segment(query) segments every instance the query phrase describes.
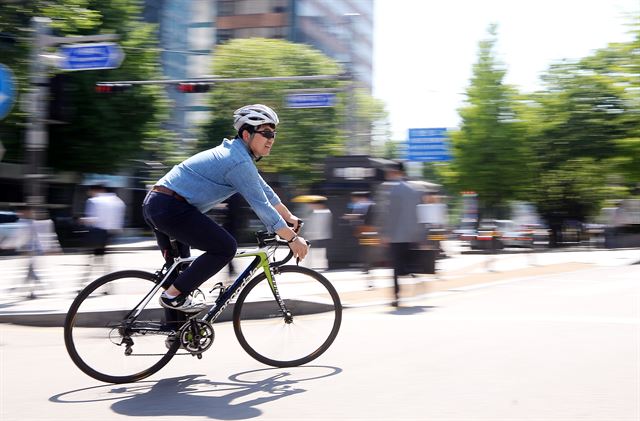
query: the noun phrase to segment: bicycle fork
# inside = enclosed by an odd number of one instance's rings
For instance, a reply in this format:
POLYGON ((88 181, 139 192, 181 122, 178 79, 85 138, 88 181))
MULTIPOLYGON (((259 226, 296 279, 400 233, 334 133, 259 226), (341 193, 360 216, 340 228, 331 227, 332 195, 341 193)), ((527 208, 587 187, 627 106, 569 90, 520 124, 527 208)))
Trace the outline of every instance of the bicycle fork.
POLYGON ((284 317, 285 324, 291 324, 293 321, 293 315, 290 310, 288 310, 284 301, 281 297, 276 283, 274 274, 280 273, 277 271, 272 271, 269 265, 264 271, 271 290, 276 301, 284 317))

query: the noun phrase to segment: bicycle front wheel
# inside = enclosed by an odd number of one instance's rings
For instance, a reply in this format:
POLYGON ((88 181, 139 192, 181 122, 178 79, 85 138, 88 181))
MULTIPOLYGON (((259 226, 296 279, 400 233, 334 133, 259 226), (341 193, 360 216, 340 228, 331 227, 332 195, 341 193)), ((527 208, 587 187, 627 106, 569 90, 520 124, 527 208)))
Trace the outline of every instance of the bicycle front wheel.
POLYGON ((317 358, 328 349, 336 337, 341 324, 342 310, 340 299, 334 287, 324 276, 307 268, 295 266, 282 266, 274 276, 274 283, 280 300, 276 299, 276 295, 264 272, 250 281, 240 294, 234 308, 233 321, 235 333, 243 349, 255 359, 265 364, 276 367, 290 367, 305 364, 317 358), (284 302, 284 309, 278 304, 284 302))
POLYGON ((173 326, 164 320, 164 309, 159 306, 158 297, 162 289, 150 294, 156 281, 155 277, 152 273, 137 271, 123 271, 105 275, 88 285, 73 302, 67 314, 64 327, 64 337, 67 350, 74 363, 85 373, 98 380, 110 383, 122 383, 138 381, 155 373, 167 364, 179 348, 179 341, 168 341, 168 346, 164 343, 171 331, 177 330, 179 326, 173 326), (130 318, 131 310, 146 300, 147 303, 135 319, 130 318))

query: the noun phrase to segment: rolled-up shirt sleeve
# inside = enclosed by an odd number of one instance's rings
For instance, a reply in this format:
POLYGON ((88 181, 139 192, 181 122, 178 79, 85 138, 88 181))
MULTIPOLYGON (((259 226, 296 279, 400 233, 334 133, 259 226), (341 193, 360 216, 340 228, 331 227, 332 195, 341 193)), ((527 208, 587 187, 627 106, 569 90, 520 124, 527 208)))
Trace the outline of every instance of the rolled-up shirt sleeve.
POLYGON ((260 180, 261 185, 271 205, 275 206, 281 203, 281 201, 279 197, 273 190, 264 180, 260 175, 258 172, 258 176, 260 180))
POLYGON ((239 164, 227 172, 226 177, 227 182, 237 190, 249 204, 259 218, 269 231, 274 232, 287 226, 286 222, 273 206, 281 202, 279 198, 275 193, 266 183, 259 174, 253 163, 248 162, 239 164))

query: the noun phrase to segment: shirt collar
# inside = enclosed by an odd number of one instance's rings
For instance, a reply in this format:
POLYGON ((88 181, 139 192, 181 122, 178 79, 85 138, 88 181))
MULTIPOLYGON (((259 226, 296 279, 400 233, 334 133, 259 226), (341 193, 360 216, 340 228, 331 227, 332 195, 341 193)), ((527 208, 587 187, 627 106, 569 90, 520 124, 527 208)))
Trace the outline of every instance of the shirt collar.
POLYGON ((240 138, 236 136, 233 140, 234 143, 238 143, 243 146, 242 147, 243 150, 246 151, 250 158, 255 162, 259 161, 262 157, 256 157, 250 149, 248 145, 240 138))

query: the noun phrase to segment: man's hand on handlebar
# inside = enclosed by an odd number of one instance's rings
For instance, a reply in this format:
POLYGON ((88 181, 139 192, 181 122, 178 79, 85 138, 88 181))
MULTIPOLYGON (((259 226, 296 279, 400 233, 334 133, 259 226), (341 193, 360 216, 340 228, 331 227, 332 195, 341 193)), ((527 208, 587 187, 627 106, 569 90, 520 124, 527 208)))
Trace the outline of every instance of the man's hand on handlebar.
POLYGON ((297 238, 292 242, 288 244, 294 256, 298 260, 303 260, 306 256, 308 252, 309 247, 305 239, 297 235, 297 238))
POLYGON ((289 242, 288 244, 295 258, 299 261, 304 259, 308 253, 309 245, 303 237, 298 236, 298 233, 303 226, 303 222, 299 218, 294 215, 289 215, 289 218, 287 218, 287 223, 291 228, 286 230, 290 232, 293 231, 292 235, 279 232, 278 233, 282 238, 289 242))
POLYGON ((295 215, 291 215, 289 219, 286 221, 293 231, 297 233, 299 232, 302 226, 302 220, 301 220, 297 217, 295 215))

